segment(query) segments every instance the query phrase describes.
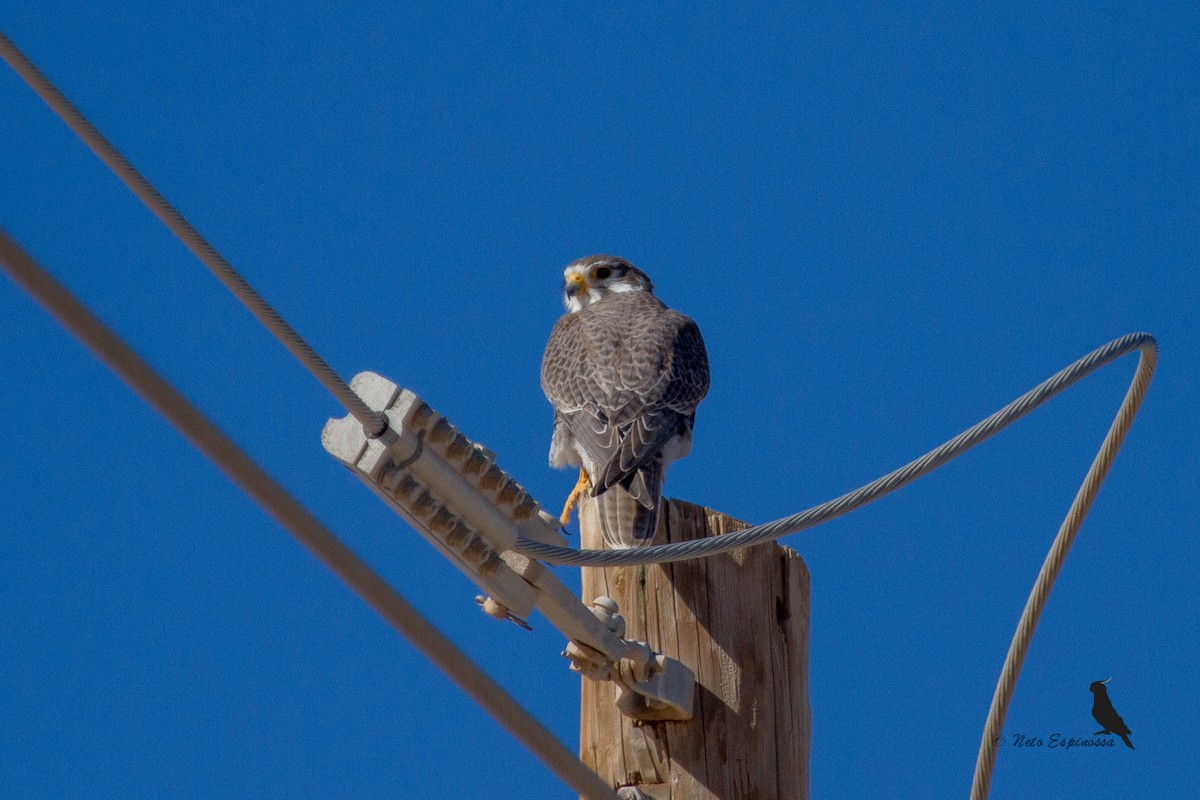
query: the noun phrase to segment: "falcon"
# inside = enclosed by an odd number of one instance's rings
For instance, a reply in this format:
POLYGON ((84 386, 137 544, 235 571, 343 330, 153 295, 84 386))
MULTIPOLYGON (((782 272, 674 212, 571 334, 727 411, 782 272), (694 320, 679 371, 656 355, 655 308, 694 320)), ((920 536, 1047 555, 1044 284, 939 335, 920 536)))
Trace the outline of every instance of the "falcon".
POLYGON ((624 259, 608 255, 593 255, 573 262, 564 270, 564 302, 568 312, 554 326, 542 361, 541 380, 543 390, 555 410, 549 462, 555 468, 580 467, 580 478, 567 500, 560 522, 568 524, 572 507, 585 492, 596 498, 604 542, 613 549, 647 546, 654 536, 661 507, 662 486, 667 466, 690 450, 696 408, 709 389, 709 362, 699 329, 691 318, 668 308, 654 294, 650 277, 624 259))

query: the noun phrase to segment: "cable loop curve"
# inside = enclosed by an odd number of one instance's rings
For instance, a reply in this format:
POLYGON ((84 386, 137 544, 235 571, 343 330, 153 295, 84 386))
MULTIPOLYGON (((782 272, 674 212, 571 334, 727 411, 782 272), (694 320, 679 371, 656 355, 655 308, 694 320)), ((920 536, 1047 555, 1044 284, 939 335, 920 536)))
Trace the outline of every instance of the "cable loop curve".
POLYGON ((1132 333, 1114 340, 1083 357, 985 419, 917 459, 849 493, 787 517, 717 537, 626 550, 583 550, 556 546, 521 538, 514 549, 521 554, 556 565, 605 567, 656 564, 710 556, 779 539, 844 515, 886 495, 924 476, 987 439, 1083 378, 1107 364, 1136 350, 1149 354, 1157 353, 1157 344, 1149 333, 1132 333))

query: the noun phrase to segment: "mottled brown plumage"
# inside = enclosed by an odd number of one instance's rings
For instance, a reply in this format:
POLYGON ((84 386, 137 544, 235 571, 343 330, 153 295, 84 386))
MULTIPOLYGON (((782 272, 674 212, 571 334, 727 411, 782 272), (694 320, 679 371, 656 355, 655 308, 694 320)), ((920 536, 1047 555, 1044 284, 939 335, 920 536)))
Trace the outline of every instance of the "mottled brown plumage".
POLYGON ((591 478, 593 495, 599 498, 606 537, 612 547, 645 545, 654 534, 665 466, 688 451, 696 407, 709 389, 709 372, 705 346, 693 320, 664 306, 651 292, 649 279, 622 259, 602 255, 580 260, 568 267, 568 298, 586 291, 586 301, 574 304, 581 308, 562 317, 553 329, 542 364, 542 387, 556 410, 551 459, 553 466, 584 465, 591 478), (621 502, 625 494, 637 503, 621 502))

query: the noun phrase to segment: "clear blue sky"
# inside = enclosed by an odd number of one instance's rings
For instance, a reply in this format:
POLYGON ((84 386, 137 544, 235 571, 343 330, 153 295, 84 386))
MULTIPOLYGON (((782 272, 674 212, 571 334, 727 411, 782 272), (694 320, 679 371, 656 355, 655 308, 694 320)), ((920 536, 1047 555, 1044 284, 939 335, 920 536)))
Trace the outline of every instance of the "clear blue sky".
MULTIPOLYGON (((1163 359, 1148 399, 1060 578, 1021 677, 1006 733, 1090 735, 1090 682, 1105 677, 1137 750, 1001 750, 994 797, 1198 797, 1193 700, 1200 671, 1197 596, 1200 187, 1200 25, 1195 5, 1089 4, 1045 7, 861 4, 754 13, 722 8, 355 3, 16 2, 0 10, 2 27, 343 375, 374 369, 417 391, 500 458, 547 507, 560 502, 574 477, 546 467, 551 414, 537 384, 541 349, 558 314, 561 266, 591 252, 621 253, 650 273, 664 301, 694 316, 708 341, 714 376, 691 456, 672 471, 667 492, 759 523, 854 488, 950 437, 1095 346, 1135 329, 1158 336, 1163 359)), ((0 421, 0 797, 567 797, 565 789, 9 282, 0 279, 0 421)), ((995 678, 1032 579, 1133 372, 1133 358, 1112 366, 958 462, 857 514, 790 539, 812 571, 813 798, 964 797, 995 678)), ((0 223, 569 744, 576 742, 578 683, 559 656, 562 640, 540 618, 532 635, 480 615, 471 586, 320 449, 319 430, 340 408, 7 69, 0 69, 0 223)))

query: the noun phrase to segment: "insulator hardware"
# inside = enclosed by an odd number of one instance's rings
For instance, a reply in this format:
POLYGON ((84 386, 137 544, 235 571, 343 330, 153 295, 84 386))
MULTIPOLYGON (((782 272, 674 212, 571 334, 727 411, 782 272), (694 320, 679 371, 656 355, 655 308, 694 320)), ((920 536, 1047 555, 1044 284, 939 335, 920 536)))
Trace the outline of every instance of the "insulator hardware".
POLYGON ((445 455, 452 460, 458 462, 468 455, 472 448, 471 442, 462 434, 458 434, 447 445, 445 449, 445 455))
POLYGON ((467 457, 463 466, 466 474, 479 476, 490 463, 488 455, 481 450, 477 449, 467 457))
POLYGON ((679 662, 658 656, 644 643, 625 640, 619 613, 601 600, 590 610, 542 564, 512 550, 519 537, 561 547, 565 543, 554 519, 542 511, 538 503, 496 463, 495 454, 467 437, 415 395, 372 373, 361 373, 350 385, 371 410, 382 412, 388 419, 388 429, 376 438, 368 437, 354 416, 329 421, 322 435, 323 445, 485 592, 480 601, 487 613, 529 628, 525 620, 535 607, 568 638, 567 651, 575 669, 588 677, 618 682, 618 706, 626 715, 640 719, 688 719, 693 687, 691 672, 679 662))
POLYGON ((468 527, 458 519, 447 534, 446 539, 447 543, 454 549, 458 551, 464 548, 473 534, 471 532, 468 527))
POLYGON ((422 428, 427 424, 434 414, 433 410, 425 402, 420 402, 412 412, 411 422, 415 427, 422 428))
POLYGON ((453 426, 442 417, 429 430, 429 435, 428 440, 431 444, 438 445, 446 442, 454 436, 456 432, 453 426))

